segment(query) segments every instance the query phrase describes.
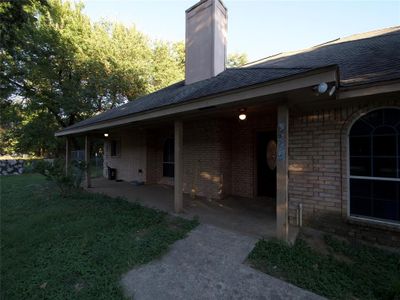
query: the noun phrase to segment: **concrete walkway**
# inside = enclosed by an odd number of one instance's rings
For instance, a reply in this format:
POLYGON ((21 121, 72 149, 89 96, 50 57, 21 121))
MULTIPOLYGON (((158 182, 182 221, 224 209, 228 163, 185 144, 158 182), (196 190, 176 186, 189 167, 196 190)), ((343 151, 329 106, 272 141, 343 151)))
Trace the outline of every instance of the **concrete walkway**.
POLYGON ((176 300, 183 299, 324 299, 316 295, 253 269, 243 263, 257 241, 255 237, 225 230, 214 226, 201 224, 184 239, 177 242, 172 246, 170 251, 159 260, 155 261, 136 269, 132 270, 123 276, 122 283, 126 296, 140 300, 145 299, 172 299, 176 300))

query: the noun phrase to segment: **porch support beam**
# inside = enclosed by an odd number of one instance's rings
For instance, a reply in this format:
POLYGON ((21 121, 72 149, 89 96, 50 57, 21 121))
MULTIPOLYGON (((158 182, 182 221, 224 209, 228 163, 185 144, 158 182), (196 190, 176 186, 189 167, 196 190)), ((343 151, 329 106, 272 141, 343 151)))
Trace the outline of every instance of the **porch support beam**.
POLYGON ((90 137, 87 135, 85 135, 85 162, 86 166, 85 171, 85 184, 86 188, 90 188, 91 186, 90 167, 90 137))
POLYGON ((288 240, 288 226, 289 228, 288 219, 288 130, 289 112, 287 104, 278 106, 277 117, 277 143, 278 147, 277 154, 277 186, 276 209, 277 238, 286 241, 288 240))
POLYGON ((65 175, 68 176, 70 164, 70 138, 68 135, 66 138, 66 143, 65 147, 66 151, 65 156, 65 175))
POLYGON ((174 124, 175 129, 174 136, 174 203, 175 213, 179 213, 183 211, 183 130, 182 121, 176 120, 174 124))

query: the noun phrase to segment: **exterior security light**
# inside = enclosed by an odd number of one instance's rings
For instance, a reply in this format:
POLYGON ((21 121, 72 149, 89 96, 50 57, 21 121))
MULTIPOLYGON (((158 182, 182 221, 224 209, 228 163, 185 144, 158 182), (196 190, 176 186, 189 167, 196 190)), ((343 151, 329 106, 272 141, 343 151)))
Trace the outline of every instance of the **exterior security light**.
POLYGON ((240 109, 239 119, 242 121, 246 120, 247 117, 245 113, 247 111, 245 110, 247 109, 244 108, 240 109))
POLYGON ((104 137, 108 137, 110 135, 108 133, 104 133, 104 137))
POLYGON ((323 82, 324 83, 320 83, 317 88, 318 93, 321 94, 325 93, 328 89, 328 87, 327 83, 323 82))

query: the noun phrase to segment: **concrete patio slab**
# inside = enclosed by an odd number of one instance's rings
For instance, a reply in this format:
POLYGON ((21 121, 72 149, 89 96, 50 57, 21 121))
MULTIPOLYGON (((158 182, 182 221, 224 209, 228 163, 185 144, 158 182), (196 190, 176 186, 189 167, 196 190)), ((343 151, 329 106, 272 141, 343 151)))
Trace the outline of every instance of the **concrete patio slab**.
POLYGON ((121 283, 127 297, 141 300, 152 299, 172 299, 176 300, 183 299, 324 299, 319 296, 258 271, 243 263, 255 244, 257 238, 226 230, 210 225, 201 224, 190 233, 188 237, 175 243, 169 252, 159 260, 130 271, 122 277, 121 283))
MULTIPOLYGON (((267 238, 274 237, 276 233, 276 229, 275 204, 272 199, 265 198, 255 199, 236 197, 227 197, 221 200, 210 200, 202 198, 197 198, 193 199, 188 195, 184 195, 184 211, 177 215, 181 217, 190 219, 197 217, 201 223, 209 224, 255 237, 262 237, 267 238)), ((173 188, 168 186, 160 185, 148 185, 136 186, 128 182, 119 182, 107 180, 104 178, 96 178, 92 180, 92 187, 89 191, 108 195, 114 197, 122 197, 131 202, 137 202, 145 206, 161 210, 176 216, 174 212, 173 188)))

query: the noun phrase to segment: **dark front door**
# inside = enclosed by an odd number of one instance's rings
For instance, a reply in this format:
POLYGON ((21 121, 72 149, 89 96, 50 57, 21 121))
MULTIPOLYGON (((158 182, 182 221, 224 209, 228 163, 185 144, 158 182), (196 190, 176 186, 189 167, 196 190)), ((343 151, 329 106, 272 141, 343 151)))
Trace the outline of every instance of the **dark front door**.
POLYGON ((270 132, 258 132, 256 137, 257 147, 257 192, 258 196, 265 196, 275 198, 276 196, 276 149, 277 151, 276 142, 276 132, 272 131, 270 132))

